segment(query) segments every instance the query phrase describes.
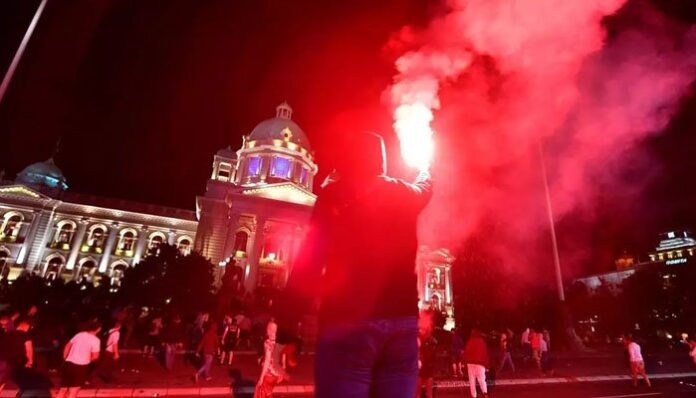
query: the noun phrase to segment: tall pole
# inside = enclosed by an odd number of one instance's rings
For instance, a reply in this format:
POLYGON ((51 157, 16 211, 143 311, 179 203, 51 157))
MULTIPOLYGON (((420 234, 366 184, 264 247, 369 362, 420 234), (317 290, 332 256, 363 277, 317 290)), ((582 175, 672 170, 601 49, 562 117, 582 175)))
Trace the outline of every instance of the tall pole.
POLYGON ((3 100, 10 82, 14 74, 26 48, 29 41, 45 7, 48 0, 42 0, 38 7, 26 32, 2 81, 0 85, 0 105, 3 100))
POLYGON ((538 148, 543 178, 547 211, 551 237, 553 250, 554 264, 558 298, 561 302, 565 302, 565 297, 561 267, 554 219, 551 200, 550 192, 545 164, 544 155, 541 141, 539 141, 538 148))

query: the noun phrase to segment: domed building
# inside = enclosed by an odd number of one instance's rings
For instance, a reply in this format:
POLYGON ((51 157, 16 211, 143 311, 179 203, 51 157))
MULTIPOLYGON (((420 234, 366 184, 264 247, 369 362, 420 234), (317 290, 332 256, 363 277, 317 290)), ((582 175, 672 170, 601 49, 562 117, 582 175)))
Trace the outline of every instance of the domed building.
POLYGON ((276 107, 276 115, 259 123, 249 134, 243 137, 242 147, 234 153, 229 147, 219 150, 214 157, 212 171, 204 196, 198 196, 196 201, 199 224, 194 248, 213 261, 224 267, 234 264, 242 274, 246 290, 253 290, 260 286, 282 288, 285 284, 306 229, 316 197, 313 193, 313 182, 318 169, 315 163, 309 142, 304 132, 292 119, 292 108, 285 102, 276 107))
POLYGON ((108 282, 111 286, 118 287, 126 269, 135 265, 144 257, 156 251, 160 244, 167 243, 178 246, 182 253, 190 252, 198 224, 192 211, 81 194, 68 191, 67 180, 52 157, 45 161, 31 164, 18 173, 14 181, 4 179, 4 173, 0 173, 0 279, 6 278, 11 281, 23 272, 32 272, 51 281, 59 279, 98 284, 108 282))

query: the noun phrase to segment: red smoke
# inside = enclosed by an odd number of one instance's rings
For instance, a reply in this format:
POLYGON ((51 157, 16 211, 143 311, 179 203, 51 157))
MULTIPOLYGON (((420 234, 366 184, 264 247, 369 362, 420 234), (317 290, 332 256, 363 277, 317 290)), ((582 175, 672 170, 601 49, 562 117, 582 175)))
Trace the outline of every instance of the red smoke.
MULTIPOLYGON (((395 108, 415 100, 435 111, 434 126, 437 145, 433 172, 436 183, 435 197, 421 219, 420 238, 423 243, 455 249, 484 225, 495 227, 496 238, 491 249, 512 268, 525 269, 525 263, 550 257, 550 252, 529 254, 547 228, 538 147, 543 145, 550 180, 552 201, 557 221, 579 207, 590 209, 601 190, 617 182, 624 155, 630 154, 646 137, 664 128, 689 88, 696 69, 696 31, 680 26, 639 2, 640 29, 627 29, 608 40, 602 21, 622 8, 626 0, 449 0, 447 11, 419 33, 408 28, 410 45, 418 47, 396 60, 398 74, 388 96, 395 108)), ((611 187, 638 194, 643 184, 611 187)), ((576 258, 574 253, 561 253, 567 262, 576 258)))

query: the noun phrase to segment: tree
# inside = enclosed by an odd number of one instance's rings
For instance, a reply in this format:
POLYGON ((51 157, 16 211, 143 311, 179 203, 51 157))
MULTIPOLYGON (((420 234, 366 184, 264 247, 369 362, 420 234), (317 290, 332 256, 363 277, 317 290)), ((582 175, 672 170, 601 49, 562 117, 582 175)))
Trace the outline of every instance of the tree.
POLYGON ((172 310, 186 314, 190 314, 202 310, 208 310, 212 304, 214 284, 214 265, 207 259, 196 252, 183 256, 175 246, 167 245, 162 245, 158 249, 156 254, 152 254, 136 265, 126 270, 118 295, 118 301, 123 305, 132 305, 152 307, 156 309, 163 309, 172 310))

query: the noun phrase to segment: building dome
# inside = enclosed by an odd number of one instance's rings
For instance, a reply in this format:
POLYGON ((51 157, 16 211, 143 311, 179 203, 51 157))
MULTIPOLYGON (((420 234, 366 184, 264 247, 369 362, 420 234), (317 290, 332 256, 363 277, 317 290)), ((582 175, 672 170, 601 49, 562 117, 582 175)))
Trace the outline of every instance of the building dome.
POLYGON ((55 163, 52 157, 43 162, 38 162, 30 165, 17 174, 15 181, 16 183, 40 188, 46 187, 45 188, 62 190, 66 190, 68 187, 65 177, 60 169, 55 163))
POLYGON ((291 120, 292 112, 292 108, 285 102, 276 107, 276 117, 264 120, 257 125, 252 131, 249 136, 249 140, 255 141, 278 140, 284 140, 292 142, 299 145, 304 148, 309 150, 310 146, 309 142, 304 132, 295 122, 291 120))

